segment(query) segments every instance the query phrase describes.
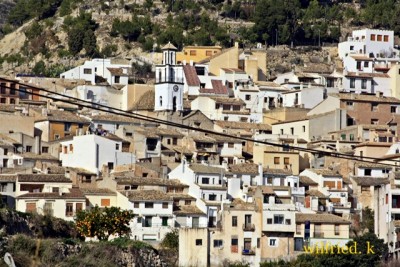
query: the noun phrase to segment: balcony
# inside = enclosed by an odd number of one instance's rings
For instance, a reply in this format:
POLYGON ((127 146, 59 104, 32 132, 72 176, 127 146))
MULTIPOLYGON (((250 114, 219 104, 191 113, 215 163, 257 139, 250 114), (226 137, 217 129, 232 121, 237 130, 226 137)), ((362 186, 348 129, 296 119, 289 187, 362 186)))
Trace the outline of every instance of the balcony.
POLYGON ((305 188, 303 187, 292 187, 291 189, 292 195, 305 195, 305 188))
POLYGON ((256 251, 255 247, 251 248, 248 248, 242 247, 242 255, 247 255, 249 256, 257 254, 254 252, 256 251))
POLYGON ((314 238, 323 238, 324 237, 324 233, 322 232, 314 232, 314 238))
POLYGON ((244 223, 242 227, 243 231, 250 231, 254 232, 255 230, 255 225, 250 223, 244 223))

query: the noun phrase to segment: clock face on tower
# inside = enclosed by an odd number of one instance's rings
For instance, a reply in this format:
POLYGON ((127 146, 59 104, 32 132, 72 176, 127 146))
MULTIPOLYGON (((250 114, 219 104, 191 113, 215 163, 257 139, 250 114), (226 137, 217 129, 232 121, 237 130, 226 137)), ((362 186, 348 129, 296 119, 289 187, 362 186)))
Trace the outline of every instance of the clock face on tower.
POLYGON ((176 84, 175 86, 174 84, 173 89, 176 93, 177 92, 179 88, 176 84))

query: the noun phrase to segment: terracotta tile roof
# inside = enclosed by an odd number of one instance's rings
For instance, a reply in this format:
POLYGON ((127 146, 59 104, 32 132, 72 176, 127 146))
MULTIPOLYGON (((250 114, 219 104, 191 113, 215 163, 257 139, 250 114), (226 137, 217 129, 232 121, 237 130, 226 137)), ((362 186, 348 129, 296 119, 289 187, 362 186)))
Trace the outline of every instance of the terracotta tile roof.
POLYGON ((17 175, 10 175, 0 174, 0 181, 3 182, 14 182, 16 181, 17 175))
POLYGON ((5 134, 0 133, 0 140, 2 141, 6 141, 10 143, 11 144, 21 144, 21 143, 12 138, 11 138, 5 134))
POLYGON ((308 170, 315 173, 319 175, 326 176, 341 177, 341 175, 336 171, 335 171, 328 169, 306 169, 308 170))
POLYGON ((130 201, 172 201, 172 197, 168 194, 158 190, 136 190, 134 191, 125 191, 125 193, 127 197, 130 201))
POLYGON ((355 166, 359 168, 375 168, 384 169, 388 169, 391 168, 386 165, 377 163, 370 162, 372 163, 366 162, 359 162, 361 163, 356 163, 355 166))
POLYGON ((317 185, 318 183, 314 181, 314 180, 307 176, 301 176, 299 177, 300 183, 301 183, 305 185, 317 185))
POLYGON ((357 184, 361 186, 375 186, 379 185, 388 184, 390 183, 389 178, 382 178, 372 177, 368 177, 362 176, 364 177, 351 177, 352 180, 357 184))
POLYGON ((240 73, 245 74, 246 72, 240 69, 236 68, 220 68, 227 73, 240 73))
POLYGON ((200 86, 200 81, 197 74, 195 67, 190 65, 184 65, 183 68, 184 73, 186 80, 188 86, 200 86))
POLYGON ((195 142, 203 142, 210 143, 214 143, 217 141, 214 138, 209 136, 202 133, 190 133, 188 136, 195 142))
POLYGON ((310 221, 310 223, 320 223, 339 224, 351 224, 351 222, 341 217, 331 214, 321 214, 301 213, 296 213, 296 223, 303 223, 307 221, 310 221))
POLYGON ((263 195, 264 194, 268 194, 275 195, 275 191, 274 191, 272 186, 259 186, 256 188, 260 188, 260 189, 263 195))
POLYGON ((255 123, 241 122, 227 121, 223 121, 218 120, 214 121, 216 125, 218 125, 224 128, 239 129, 254 129, 268 131, 272 131, 272 126, 268 124, 260 123, 255 123))
POLYGON ((45 182, 64 183, 71 183, 73 182, 69 179, 65 178, 65 176, 64 175, 56 174, 18 174, 18 182, 45 182))
POLYGON ((198 185, 200 189, 205 190, 210 190, 223 191, 227 190, 227 187, 226 186, 218 185, 209 185, 197 184, 196 182, 196 185, 198 185))
POLYGON ((243 174, 258 175, 259 173, 257 164, 249 163, 245 163, 241 164, 234 164, 229 166, 230 172, 236 174, 243 174))
POLYGON ((222 84, 222 81, 220 80, 211 80, 212 85, 212 89, 201 88, 199 91, 201 93, 207 94, 224 95, 228 95, 228 90, 226 86, 222 84))
MULTIPOLYGON (((287 143, 294 143, 295 139, 293 138, 279 138, 279 140, 284 142, 287 143)), ((306 143, 304 144, 308 143, 305 139, 299 138, 298 140, 297 138, 297 143, 306 143)))
POLYGON ((398 228, 399 226, 400 228, 400 220, 394 220, 393 222, 394 226, 398 228))
POLYGON ((155 91, 153 90, 149 91, 148 91, 141 96, 132 106, 130 109, 131 111, 142 110, 154 111, 154 105, 155 95, 155 91))
POLYGON ((47 121, 54 122, 52 121, 61 122, 67 122, 85 124, 90 124, 90 122, 88 119, 81 117, 74 113, 68 111, 54 110, 48 110, 47 115, 48 116, 44 116, 41 114, 41 110, 37 110, 36 112, 40 113, 35 121, 36 122, 47 121))
POLYGON ((286 169, 279 169, 269 168, 267 167, 263 169, 263 173, 267 174, 282 175, 286 175, 284 176, 291 175, 293 174, 292 170, 286 169))
POLYGON ((180 193, 166 193, 168 194, 173 198, 171 199, 177 200, 181 199, 186 200, 195 200, 197 199, 192 196, 188 194, 180 193))
POLYGON ((128 72, 126 73, 124 73, 123 68, 112 68, 108 67, 107 70, 109 70, 112 75, 117 76, 128 76, 128 72))
POLYGON ((24 152, 26 153, 20 154, 17 155, 21 156, 26 159, 43 160, 49 160, 58 161, 58 158, 56 158, 49 154, 37 154, 29 152, 24 152))
POLYGON ((47 167, 47 174, 61 174, 65 175, 66 170, 67 169, 61 166, 49 166, 51 167, 47 167))
POLYGON ((71 171, 77 173, 77 174, 90 175, 96 175, 96 173, 90 171, 83 168, 65 167, 67 171, 71 171))
POLYGON ((216 103, 225 104, 240 104, 244 105, 245 103, 242 99, 236 98, 223 97, 209 96, 209 98, 214 100, 216 103))
POLYGON ((103 195, 116 196, 117 194, 116 192, 111 190, 107 188, 82 188, 80 189, 84 195, 103 195))
POLYGON ((152 178, 130 177, 132 178, 124 177, 120 177, 116 176, 115 179, 118 185, 149 185, 170 186, 176 186, 189 187, 186 185, 182 184, 179 180, 175 179, 152 178))
POLYGON ((184 205, 177 207, 175 211, 174 209, 174 214, 177 215, 205 215, 205 213, 200 210, 197 206, 187 205, 184 205))
POLYGON ((169 50, 167 49, 172 50, 177 50, 177 49, 171 42, 167 42, 169 43, 167 44, 160 49, 165 50, 169 50))
POLYGON ((245 210, 250 210, 254 211, 256 207, 254 203, 245 202, 241 199, 235 198, 237 199, 233 199, 231 203, 228 204, 224 204, 224 209, 245 210))
POLYGON ((318 190, 309 190, 305 192, 307 194, 305 195, 314 196, 320 198, 327 199, 330 197, 325 195, 320 191, 318 190))
POLYGON ((318 64, 314 63, 307 66, 302 69, 303 72, 312 73, 316 73, 321 74, 332 73, 333 70, 331 65, 325 64, 318 64))
POLYGON ((86 199, 79 188, 71 188, 68 193, 61 193, 63 194, 57 193, 48 192, 30 193, 24 194, 17 197, 17 199, 77 199, 84 200, 86 199))
POLYGON ((180 132, 178 131, 173 129, 163 128, 157 128, 153 131, 158 135, 163 136, 168 136, 181 137, 185 136, 180 132))
POLYGON ((381 78, 390 78, 390 76, 386 73, 367 73, 359 72, 358 74, 355 72, 348 72, 347 75, 343 75, 346 77, 352 77, 369 78, 376 78, 374 77, 381 78))
MULTIPOLYGON (((91 116, 92 121, 113 122, 126 123, 131 123, 138 124, 145 121, 133 118, 111 114, 98 114, 96 115, 91 116)), ((146 123, 148 123, 147 121, 146 123)))
POLYGON ((362 54, 354 54, 349 56, 353 58, 356 60, 371 61, 372 61, 375 59, 362 54))
POLYGON ((189 167, 191 169, 196 173, 200 173, 217 174, 225 174, 226 172, 225 168, 221 167, 210 166, 202 164, 190 164, 189 167))
POLYGON ((279 84, 274 82, 260 81, 255 81, 255 84, 259 86, 259 90, 263 90, 264 88, 262 87, 268 88, 272 88, 286 91, 287 89, 283 87, 279 84))
POLYGON ((343 101, 364 101, 368 102, 387 103, 395 103, 400 104, 400 100, 394 97, 385 97, 387 96, 378 97, 374 94, 365 94, 345 93, 334 93, 329 95, 338 98, 343 101))
POLYGON ((248 110, 224 110, 223 109, 222 114, 237 114, 246 115, 250 115, 250 111, 248 110))

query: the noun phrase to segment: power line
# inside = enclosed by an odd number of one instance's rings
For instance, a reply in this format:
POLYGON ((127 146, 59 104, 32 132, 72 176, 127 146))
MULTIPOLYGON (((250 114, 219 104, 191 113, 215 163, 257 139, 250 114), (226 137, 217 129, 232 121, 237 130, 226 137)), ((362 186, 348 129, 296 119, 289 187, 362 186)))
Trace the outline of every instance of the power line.
MULTIPOLYGON (((68 96, 42 88, 35 87, 37 90, 72 100, 61 99, 50 96, 10 87, 6 86, 2 86, 10 89, 32 95, 46 98, 54 101, 58 101, 91 109, 106 112, 120 116, 132 118, 165 125, 188 130, 221 136, 234 139, 262 144, 301 152, 305 152, 319 154, 324 156, 328 156, 368 163, 374 163, 365 159, 378 161, 381 158, 350 155, 337 152, 332 152, 308 148, 304 148, 285 144, 278 144, 266 141, 264 141, 222 133, 211 130, 203 129, 177 123, 147 116, 141 114, 131 113, 122 109, 114 108, 101 104, 95 103, 70 96, 68 96), (87 104, 89 105, 86 105, 74 102, 76 101, 87 104)), ((394 167, 400 167, 400 166, 386 163, 378 163, 383 166, 394 167)), ((388 159, 388 161, 396 163, 400 163, 399 160, 388 159)))

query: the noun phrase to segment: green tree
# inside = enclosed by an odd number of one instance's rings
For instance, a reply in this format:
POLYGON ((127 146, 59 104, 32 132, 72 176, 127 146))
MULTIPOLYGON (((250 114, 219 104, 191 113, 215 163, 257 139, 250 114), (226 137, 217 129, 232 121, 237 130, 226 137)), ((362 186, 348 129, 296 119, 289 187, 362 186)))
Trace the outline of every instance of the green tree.
POLYGON ((76 228, 79 234, 84 237, 96 237, 100 240, 108 240, 111 235, 117 235, 121 237, 129 235, 130 232, 129 223, 134 217, 133 211, 127 210, 123 210, 119 208, 115 207, 105 207, 104 209, 100 208, 96 205, 95 207, 89 210, 84 210, 78 212, 75 219, 76 223, 76 228))
POLYGON ((82 45, 86 52, 86 55, 93 57, 97 52, 96 36, 92 30, 89 30, 85 32, 84 37, 82 41, 82 45))
POLYGON ((179 249, 179 231, 178 229, 174 229, 174 230, 166 234, 163 239, 161 243, 161 246, 164 248, 170 249, 178 251, 179 249))
POLYGON ((366 229, 371 233, 374 233, 374 212, 371 208, 367 207, 362 210, 362 214, 361 229, 362 231, 366 229))
POLYGON ((34 21, 31 25, 31 26, 26 29, 24 33, 25 33, 25 35, 28 39, 32 39, 38 37, 42 34, 43 30, 43 27, 36 21, 34 21))
POLYGON ((72 28, 68 33, 68 44, 69 50, 73 56, 77 54, 82 50, 83 46, 83 42, 84 36, 85 34, 80 27, 74 27, 76 28, 72 28))
POLYGON ((39 61, 35 64, 35 65, 32 70, 33 74, 38 75, 45 75, 46 71, 46 67, 44 62, 45 61, 41 60, 39 61))

